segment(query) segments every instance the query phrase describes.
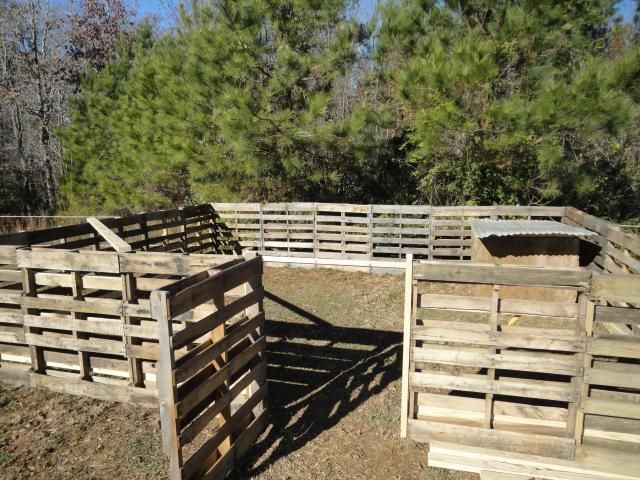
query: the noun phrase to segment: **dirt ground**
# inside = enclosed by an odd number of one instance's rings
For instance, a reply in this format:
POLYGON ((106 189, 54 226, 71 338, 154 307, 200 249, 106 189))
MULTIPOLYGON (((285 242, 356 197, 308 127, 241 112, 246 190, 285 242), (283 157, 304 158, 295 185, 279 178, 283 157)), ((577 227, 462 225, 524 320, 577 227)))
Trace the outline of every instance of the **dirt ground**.
MULTIPOLYGON (((453 480, 474 479, 478 476, 427 467, 425 446, 399 438, 403 285, 401 277, 316 269, 269 268, 265 275, 267 330, 269 336, 268 359, 270 425, 231 475, 231 479, 416 479, 453 480)), ((129 405, 111 403, 0 383, 0 479, 165 479, 166 462, 162 455, 157 411, 129 405)))

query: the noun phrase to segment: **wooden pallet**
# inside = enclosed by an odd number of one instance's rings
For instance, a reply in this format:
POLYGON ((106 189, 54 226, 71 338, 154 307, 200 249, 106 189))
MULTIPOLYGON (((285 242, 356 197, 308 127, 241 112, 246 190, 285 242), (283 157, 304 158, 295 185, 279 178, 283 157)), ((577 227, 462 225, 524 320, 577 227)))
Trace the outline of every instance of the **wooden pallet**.
POLYGON ((481 474, 481 478, 488 480, 526 480, 530 479, 555 480, 636 480, 640 477, 640 456, 636 453, 628 453, 618 450, 610 450, 599 447, 581 446, 577 449, 575 460, 566 460, 473 447, 434 441, 430 445, 428 461, 429 466, 445 468, 481 474))

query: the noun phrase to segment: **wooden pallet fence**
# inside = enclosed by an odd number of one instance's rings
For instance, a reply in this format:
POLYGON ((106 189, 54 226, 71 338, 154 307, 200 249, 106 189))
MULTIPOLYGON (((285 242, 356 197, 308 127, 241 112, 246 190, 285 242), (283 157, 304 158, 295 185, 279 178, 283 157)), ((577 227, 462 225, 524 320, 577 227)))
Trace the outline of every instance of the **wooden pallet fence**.
MULTIPOLYGON (((238 243, 228 234, 222 231, 220 226, 216 221, 216 214, 210 203, 174 209, 148 212, 116 218, 104 218, 100 221, 131 246, 132 250, 192 253, 240 253, 238 243)), ((86 249, 111 250, 110 246, 88 222, 47 229, 0 235, 0 245, 9 246, 48 246, 65 249, 86 249)))
POLYGON ((561 220, 567 224, 586 228, 600 234, 583 240, 584 244, 593 244, 593 250, 590 254, 591 265, 593 269, 599 272, 618 274, 640 274, 640 235, 623 232, 619 226, 583 212, 572 207, 567 207, 565 217, 561 220))
POLYGON ((577 408, 579 404, 586 334, 580 314, 585 302, 591 274, 582 270, 471 264, 448 262, 414 262, 409 266, 405 296, 405 335, 402 389, 402 435, 421 442, 442 441, 540 455, 570 458, 574 455, 577 408), (527 298, 529 288, 574 290, 574 301, 540 301, 527 298), (515 297, 508 289, 514 286, 529 287, 511 291, 520 293, 515 297))
POLYGON ((213 203, 218 223, 224 231, 230 232, 242 246, 270 256, 329 258, 350 260, 401 259, 411 252, 415 258, 430 259, 451 259, 470 260, 471 230, 467 221, 471 218, 544 218, 561 219, 565 214, 565 207, 518 207, 500 206, 478 207, 440 207, 405 205, 369 205, 318 203, 213 203))
POLYGON ((260 257, 227 265, 222 269, 209 269, 151 293, 151 306, 153 317, 159 324, 160 356, 157 376, 160 401, 163 447, 170 460, 170 479, 222 479, 233 467, 237 459, 253 444, 265 425, 266 371, 262 274, 262 262, 260 257), (204 306, 214 306, 213 312, 179 330, 175 329, 178 319, 186 313, 196 311, 204 306))
MULTIPOLYGON (((155 364, 159 358, 157 322, 151 318, 149 299, 151 291, 172 283, 181 278, 227 262, 232 257, 217 255, 181 255, 157 252, 121 253, 102 251, 70 251, 46 248, 17 249, 15 260, 21 276, 20 289, 10 295, 0 293, 0 379, 110 400, 138 403, 153 406, 157 405, 155 364)), ((207 314, 207 307, 185 313, 176 329, 207 314)))
MULTIPOLYGON (((640 324, 640 276, 618 275, 595 275, 593 281, 586 313, 586 324, 588 340, 584 363, 584 376, 578 422, 582 427, 576 431, 576 441, 612 447, 617 449, 634 451, 640 459, 640 336, 637 331, 640 324), (635 334, 613 333, 608 324, 613 324, 635 330, 635 334), (611 306, 612 303, 625 306, 611 306)), ((637 469, 640 475, 640 461, 637 469)))

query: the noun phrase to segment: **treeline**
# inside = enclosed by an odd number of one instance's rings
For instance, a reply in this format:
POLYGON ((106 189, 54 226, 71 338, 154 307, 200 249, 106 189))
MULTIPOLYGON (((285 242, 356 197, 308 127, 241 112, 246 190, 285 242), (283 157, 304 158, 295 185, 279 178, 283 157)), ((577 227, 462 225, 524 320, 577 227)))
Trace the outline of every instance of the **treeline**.
POLYGON ((80 92, 70 97, 70 114, 55 132, 65 156, 54 176, 61 181, 54 198, 44 206, 71 212, 120 212, 210 201, 337 201, 366 203, 493 204, 569 204, 615 220, 640 218, 640 23, 624 23, 616 16, 615 1, 489 0, 388 0, 381 3, 373 20, 364 22, 357 14, 357 2, 342 0, 207 0, 184 5, 172 29, 156 36, 148 26, 129 33, 109 54, 108 61, 83 71, 80 92))
POLYGON ((0 0, 0 213, 27 214, 54 212, 60 205, 60 182, 66 179, 62 147, 56 129, 69 123, 69 99, 80 91, 82 79, 92 72, 100 71, 113 57, 118 45, 130 42, 134 31, 133 11, 120 0, 83 0, 54 3, 44 0, 0 0))

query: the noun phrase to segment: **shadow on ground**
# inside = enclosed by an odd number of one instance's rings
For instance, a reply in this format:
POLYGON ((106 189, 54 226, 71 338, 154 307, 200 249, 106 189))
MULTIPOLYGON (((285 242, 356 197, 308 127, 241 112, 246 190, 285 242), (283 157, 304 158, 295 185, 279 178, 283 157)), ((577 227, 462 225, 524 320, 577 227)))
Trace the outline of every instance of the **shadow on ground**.
POLYGON ((322 432, 332 427, 368 399, 384 390, 389 384, 401 376, 401 352, 402 334, 398 332, 337 326, 299 307, 272 293, 266 292, 265 297, 296 316, 301 322, 267 318, 266 330, 269 339, 268 350, 268 370, 270 425, 266 432, 250 450, 238 469, 234 478, 244 478, 257 476, 279 459, 303 447, 322 432))

